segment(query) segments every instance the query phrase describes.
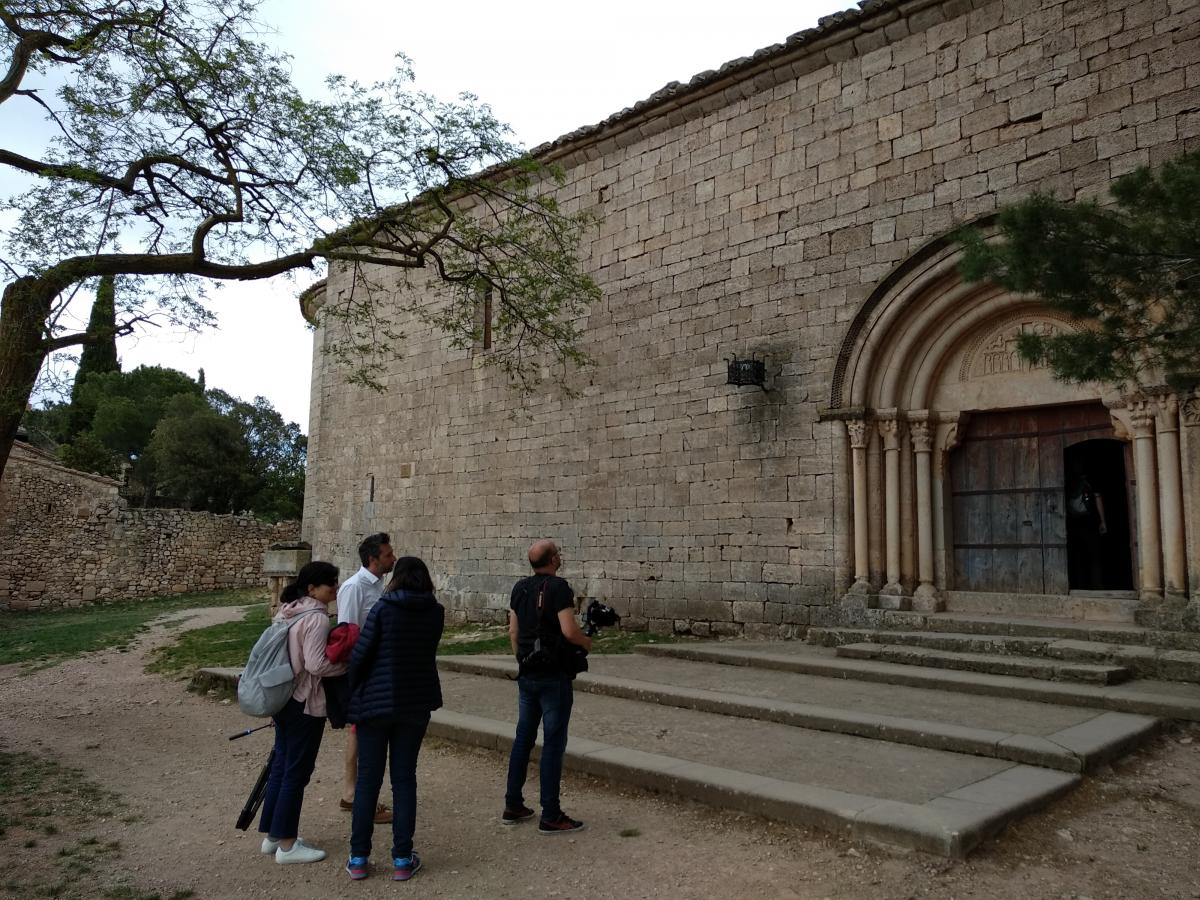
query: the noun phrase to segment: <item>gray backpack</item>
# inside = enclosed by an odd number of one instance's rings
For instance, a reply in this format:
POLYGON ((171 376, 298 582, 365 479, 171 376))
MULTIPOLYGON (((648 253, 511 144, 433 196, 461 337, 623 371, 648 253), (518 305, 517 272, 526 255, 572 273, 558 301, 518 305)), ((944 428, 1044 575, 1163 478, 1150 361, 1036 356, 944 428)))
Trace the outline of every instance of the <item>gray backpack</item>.
POLYGON ((288 644, 288 635, 291 628, 304 615, 323 612, 315 609, 306 611, 288 620, 273 621, 265 630, 252 649, 238 683, 238 704, 243 713, 257 717, 270 717, 281 711, 287 703, 294 689, 295 675, 291 665, 288 644))

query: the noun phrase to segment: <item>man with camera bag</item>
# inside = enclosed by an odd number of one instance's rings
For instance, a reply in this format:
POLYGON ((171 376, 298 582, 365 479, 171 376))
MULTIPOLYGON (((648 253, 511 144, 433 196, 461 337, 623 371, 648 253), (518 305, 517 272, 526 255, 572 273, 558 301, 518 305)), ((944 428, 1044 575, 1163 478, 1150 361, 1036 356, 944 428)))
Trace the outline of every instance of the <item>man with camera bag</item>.
POLYGON ((539 540, 531 546, 527 555, 534 574, 517 582, 512 591, 508 618, 510 642, 519 665, 519 715, 510 758, 502 823, 512 825, 532 817, 535 812, 524 804, 523 792, 529 760, 540 722, 543 728, 543 748, 540 763, 541 834, 560 834, 582 830, 583 823, 564 814, 559 804, 560 781, 573 699, 572 679, 586 667, 586 653, 591 647, 591 639, 580 630, 574 615, 574 592, 566 581, 556 575, 563 563, 558 546, 551 540, 539 540))

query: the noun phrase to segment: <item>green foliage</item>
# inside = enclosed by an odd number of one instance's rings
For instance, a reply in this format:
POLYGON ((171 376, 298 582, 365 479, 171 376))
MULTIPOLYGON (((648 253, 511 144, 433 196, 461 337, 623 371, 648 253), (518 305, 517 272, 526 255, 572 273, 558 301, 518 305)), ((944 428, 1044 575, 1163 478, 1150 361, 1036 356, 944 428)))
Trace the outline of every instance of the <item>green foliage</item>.
MULTIPOLYGON (((494 626, 463 625, 446 627, 438 652, 441 655, 507 655, 511 654, 511 645, 506 626, 494 626)), ((652 643, 669 643, 675 640, 673 636, 606 628, 593 638, 592 654, 598 655, 631 653, 637 645, 652 643)))
MULTIPOLYGON (((60 313, 73 285, 103 275, 121 276, 114 331, 119 337, 150 321, 198 327, 214 321, 205 303, 204 280, 255 280, 340 260, 356 269, 355 290, 325 306, 332 348, 352 380, 378 385, 379 351, 396 354, 399 343, 375 310, 387 270, 424 269, 450 288, 435 309, 432 297, 416 298, 410 311, 449 330, 460 344, 473 341, 476 285, 491 284, 497 300, 496 351, 486 359, 529 388, 547 361, 582 362, 575 321, 599 292, 574 259, 587 217, 561 211, 547 195, 558 173, 522 155, 492 111, 470 94, 446 103, 414 90, 411 68, 402 56, 392 77, 367 85, 331 76, 328 100, 307 100, 292 85, 289 59, 258 41, 257 0, 104 0, 96 3, 7 0, 0 7, 0 56, 9 72, 0 84, 0 103, 51 119, 53 136, 44 147, 10 152, 0 137, 0 161, 33 181, 32 187, 0 205, 12 223, 0 236, 0 258, 28 301, 45 311, 45 334, 33 352, 43 354, 99 336, 65 334, 60 313), (58 87, 54 95, 29 83, 31 73, 58 87)), ((19 392, 25 386, 0 384, 0 394, 19 392)))
POLYGON ((298 519, 302 516, 307 444, 307 440, 296 423, 286 422, 265 397, 258 396, 249 404, 217 389, 207 391, 206 397, 214 409, 238 423, 248 450, 249 497, 246 508, 252 509, 259 517, 275 521, 298 519))
POLYGON ((198 383, 184 372, 157 366, 141 366, 127 373, 119 371, 91 376, 81 387, 80 394, 82 400, 95 410, 87 426, 102 443, 127 462, 134 463, 149 443, 154 431, 171 401, 178 395, 202 396, 198 383))
POLYGON ((161 367, 139 367, 129 372, 95 373, 79 385, 76 404, 43 412, 33 420, 62 427, 70 411, 90 410, 90 417, 83 420, 84 429, 59 449, 60 458, 71 467, 117 477, 123 464, 130 467, 127 493, 135 503, 221 512, 252 511, 262 518, 274 521, 299 518, 302 512, 306 450, 306 439, 295 423, 287 423, 263 396, 248 403, 219 390, 204 392, 200 382, 179 371, 161 367))
POLYGON ((51 402, 40 408, 31 408, 27 410, 22 422, 28 433, 31 443, 42 449, 53 452, 63 443, 70 439, 70 418, 71 404, 63 402, 51 402))
POLYGON ((1200 152, 1182 156, 1154 171, 1144 167, 1117 180, 1112 187, 1113 204, 1102 206, 1093 202, 1068 203, 1038 195, 1003 210, 998 217, 999 237, 990 241, 975 228, 959 235, 965 254, 960 269, 969 281, 990 280, 1016 292, 1037 295, 1053 307, 1090 326, 1085 331, 1048 336, 1023 334, 1017 346, 1024 359, 1047 362, 1058 377, 1074 382, 1093 381, 1124 383, 1161 378, 1182 387, 1200 382, 1200 152))
POLYGON ((100 374, 120 371, 116 347, 115 294, 115 277, 106 276, 101 279, 91 311, 87 331, 91 339, 83 348, 75 375, 71 400, 71 435, 75 436, 88 428, 96 408, 81 404, 82 385, 90 378, 100 374))
POLYGON ((116 455, 91 431, 85 431, 78 434, 68 443, 59 447, 59 455, 64 465, 85 472, 95 473, 113 478, 120 477, 121 463, 116 455))
POLYGON ((0 631, 0 664, 20 663, 48 665, 92 651, 125 647, 154 619, 166 613, 201 607, 239 606, 265 599, 262 591, 257 589, 236 590, 114 603, 75 609, 4 613, 4 626, 0 631))
POLYGON ((180 394, 170 400, 146 449, 146 455, 153 469, 156 488, 160 495, 173 501, 171 505, 189 509, 219 512, 234 512, 246 508, 251 486, 250 453, 237 421, 213 409, 203 397, 180 394))

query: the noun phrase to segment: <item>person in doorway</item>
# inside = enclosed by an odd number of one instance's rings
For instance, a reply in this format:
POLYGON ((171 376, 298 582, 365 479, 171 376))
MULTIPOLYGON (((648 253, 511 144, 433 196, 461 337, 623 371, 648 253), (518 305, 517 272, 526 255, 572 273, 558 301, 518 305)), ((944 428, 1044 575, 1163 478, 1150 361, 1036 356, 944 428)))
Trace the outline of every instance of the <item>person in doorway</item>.
POLYGON ((1103 497, 1093 486, 1082 467, 1076 466, 1069 473, 1067 499, 1069 538, 1069 552, 1070 586, 1077 589, 1102 589, 1104 585, 1104 558, 1103 539, 1108 530, 1103 497))
POLYGON ((508 826, 533 817, 534 811, 525 805, 523 794, 529 760, 540 722, 543 728, 543 747, 540 763, 540 834, 556 834, 580 831, 585 824, 566 815, 560 807, 560 782, 573 699, 573 673, 563 665, 563 654, 558 651, 564 641, 590 651, 592 641, 580 629, 574 615, 574 593, 567 581, 557 575, 562 565, 561 551, 552 540, 540 540, 531 546, 527 555, 534 574, 517 582, 511 593, 509 616, 510 643, 520 666, 518 681, 519 707, 516 731, 510 755, 502 822, 508 826), (535 655, 535 644, 543 648, 535 655))
POLYGON ((426 565, 417 557, 403 557, 396 562, 392 579, 378 602, 371 608, 352 654, 348 678, 350 686, 349 720, 357 724, 358 760, 350 854, 346 868, 352 880, 367 878, 378 799, 386 763, 390 763, 393 805, 392 834, 393 881, 409 880, 421 867, 421 860, 413 848, 416 812, 416 768, 419 751, 433 711, 443 705, 435 654, 444 628, 444 608, 438 603, 426 565))
POLYGON ((259 829, 264 835, 261 847, 263 855, 273 854, 278 864, 309 863, 325 859, 325 851, 307 844, 297 836, 304 792, 314 769, 326 721, 326 703, 321 678, 345 673, 347 665, 329 662, 325 653, 329 625, 328 606, 336 597, 338 569, 328 562, 311 562, 301 568, 294 583, 287 587, 281 599, 286 601, 276 616, 285 620, 296 619, 288 634, 288 653, 295 679, 292 695, 285 707, 274 716, 275 741, 271 767, 265 792, 259 829))
MULTIPOLYGON (((388 533, 379 532, 365 537, 358 547, 361 568, 343 583, 337 594, 337 622, 357 625, 361 630, 371 609, 383 593, 386 575, 391 572, 396 560, 388 533)), ((338 801, 342 811, 352 812, 357 774, 358 746, 356 727, 347 727, 343 774, 342 795, 338 801)), ((391 811, 381 803, 375 812, 376 823, 388 823, 391 819, 391 811)))

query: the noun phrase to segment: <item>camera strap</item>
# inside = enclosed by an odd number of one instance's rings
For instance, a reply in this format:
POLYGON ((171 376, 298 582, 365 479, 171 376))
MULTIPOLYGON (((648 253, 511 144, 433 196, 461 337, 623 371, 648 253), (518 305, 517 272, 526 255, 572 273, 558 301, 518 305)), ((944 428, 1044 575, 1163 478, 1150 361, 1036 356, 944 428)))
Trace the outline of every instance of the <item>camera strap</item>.
POLYGON ((544 577, 537 595, 536 613, 535 641, 539 647, 544 643, 544 631, 543 612, 544 596, 549 577, 544 577))

